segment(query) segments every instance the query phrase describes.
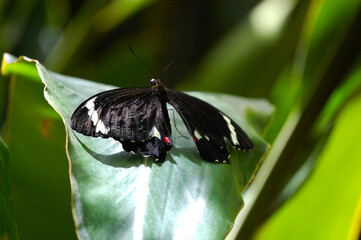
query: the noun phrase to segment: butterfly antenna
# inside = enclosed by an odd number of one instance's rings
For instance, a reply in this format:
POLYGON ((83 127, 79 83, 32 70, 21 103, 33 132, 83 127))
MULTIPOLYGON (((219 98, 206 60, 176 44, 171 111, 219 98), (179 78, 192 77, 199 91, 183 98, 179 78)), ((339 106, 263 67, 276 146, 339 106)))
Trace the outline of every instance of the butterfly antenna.
POLYGON ((129 48, 133 55, 145 65, 148 69, 153 74, 154 78, 157 78, 156 74, 154 72, 147 63, 144 62, 141 58, 137 56, 129 44, 129 48))
POLYGON ((160 75, 164 72, 173 64, 175 60, 178 55, 177 53, 170 61, 167 65, 157 76, 158 79, 160 75))

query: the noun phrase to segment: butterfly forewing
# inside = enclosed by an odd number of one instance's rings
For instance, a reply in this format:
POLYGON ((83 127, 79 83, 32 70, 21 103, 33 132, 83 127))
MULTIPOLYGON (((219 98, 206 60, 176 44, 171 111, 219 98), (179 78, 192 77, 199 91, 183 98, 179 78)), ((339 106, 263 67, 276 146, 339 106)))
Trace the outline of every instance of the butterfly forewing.
POLYGON ((141 154, 146 157, 153 155, 157 160, 164 161, 166 153, 172 147, 171 132, 168 114, 165 108, 165 102, 162 104, 159 97, 151 88, 127 88, 112 90, 100 93, 91 97, 81 104, 74 112, 71 119, 71 127, 78 132, 88 136, 108 138, 110 137, 121 142, 125 151, 136 153, 139 148, 141 154))
POLYGON ((131 117, 132 111, 138 111, 133 107, 142 99, 146 99, 151 93, 150 88, 125 88, 123 89, 117 89, 104 92, 94 95, 82 103, 74 112, 71 118, 71 127, 75 130, 87 136, 100 137, 106 138, 111 137, 117 140, 121 139, 134 140, 132 136, 133 132, 129 129, 124 129, 129 127, 130 122, 127 122, 128 125, 119 124, 119 120, 121 120, 122 116, 127 114, 131 117))
POLYGON ((249 150, 253 148, 253 143, 239 126, 225 114, 209 104, 197 98, 188 95, 184 93, 172 90, 168 90, 169 103, 177 110, 184 122, 188 130, 196 144, 200 154, 206 161, 215 162, 228 162, 229 154, 223 137, 227 137, 234 147, 244 150, 249 150))

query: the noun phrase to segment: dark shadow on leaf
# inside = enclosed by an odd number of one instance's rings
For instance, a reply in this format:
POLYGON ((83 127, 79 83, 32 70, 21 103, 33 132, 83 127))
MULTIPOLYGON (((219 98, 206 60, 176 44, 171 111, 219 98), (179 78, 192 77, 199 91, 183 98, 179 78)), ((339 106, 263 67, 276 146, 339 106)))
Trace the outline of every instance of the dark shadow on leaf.
POLYGON ((126 168, 137 167, 144 163, 147 160, 145 160, 139 156, 123 151, 113 154, 108 155, 95 152, 84 144, 79 138, 77 138, 83 149, 88 153, 95 159, 102 163, 113 167, 120 168, 126 168))
MULTIPOLYGON (((81 145, 83 149, 95 159, 100 162, 106 165, 108 165, 117 168, 125 168, 138 167, 143 164, 144 165, 150 167, 154 164, 158 166, 162 166, 164 164, 161 162, 155 162, 152 157, 147 158, 143 157, 138 153, 134 154, 125 151, 121 151, 117 153, 111 154, 110 155, 98 153, 89 148, 86 144, 84 144, 75 134, 75 136, 81 145)), ((170 153, 168 153, 166 158, 166 162, 167 160, 173 164, 177 164, 170 153)), ((177 152, 179 151, 174 151, 177 152)))

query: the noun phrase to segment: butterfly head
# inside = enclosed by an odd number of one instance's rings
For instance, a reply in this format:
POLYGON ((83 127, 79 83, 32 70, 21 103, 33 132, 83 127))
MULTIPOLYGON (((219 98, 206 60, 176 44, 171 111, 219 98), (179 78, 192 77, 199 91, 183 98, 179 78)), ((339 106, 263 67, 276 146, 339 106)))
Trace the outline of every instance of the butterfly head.
POLYGON ((153 78, 149 81, 151 82, 151 86, 158 86, 160 84, 160 80, 158 79, 153 78))

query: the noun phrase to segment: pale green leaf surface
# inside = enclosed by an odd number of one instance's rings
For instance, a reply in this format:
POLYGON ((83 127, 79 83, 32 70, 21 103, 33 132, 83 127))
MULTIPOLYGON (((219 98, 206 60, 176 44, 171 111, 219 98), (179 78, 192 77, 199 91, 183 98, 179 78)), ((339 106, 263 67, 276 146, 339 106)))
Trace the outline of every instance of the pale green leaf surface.
MULTIPOLYGON (((119 143, 111 139, 106 139, 86 137, 71 130, 69 125, 72 112, 83 101, 91 95, 114 87, 56 74, 45 69, 41 64, 37 63, 39 75, 46 85, 45 96, 49 102, 63 118, 68 132, 68 154, 71 164, 71 182, 73 191, 74 213, 79 236, 85 239, 91 238, 120 239, 172 239, 176 238, 217 239, 224 237, 231 228, 234 220, 243 205, 241 193, 252 177, 270 146, 261 137, 263 130, 267 126, 274 108, 264 100, 247 99, 222 94, 190 93, 213 104, 234 119, 249 135, 255 144, 255 149, 248 153, 236 151, 232 152, 230 165, 214 164, 206 162, 200 158, 193 142, 190 138, 184 138, 173 128, 173 136, 174 146, 168 154, 166 163, 156 165, 151 158, 146 159, 123 151, 119 143)), ((188 134, 179 116, 175 114, 174 120, 179 131, 184 135, 188 134)))
POLYGON ((361 134, 361 126, 359 120, 361 117, 361 97, 359 96, 346 106, 337 119, 333 130, 324 149, 317 162, 314 170, 309 178, 299 192, 268 220, 255 239, 295 239, 316 239, 357 239, 360 233, 361 185, 361 142, 357 140, 361 134))

